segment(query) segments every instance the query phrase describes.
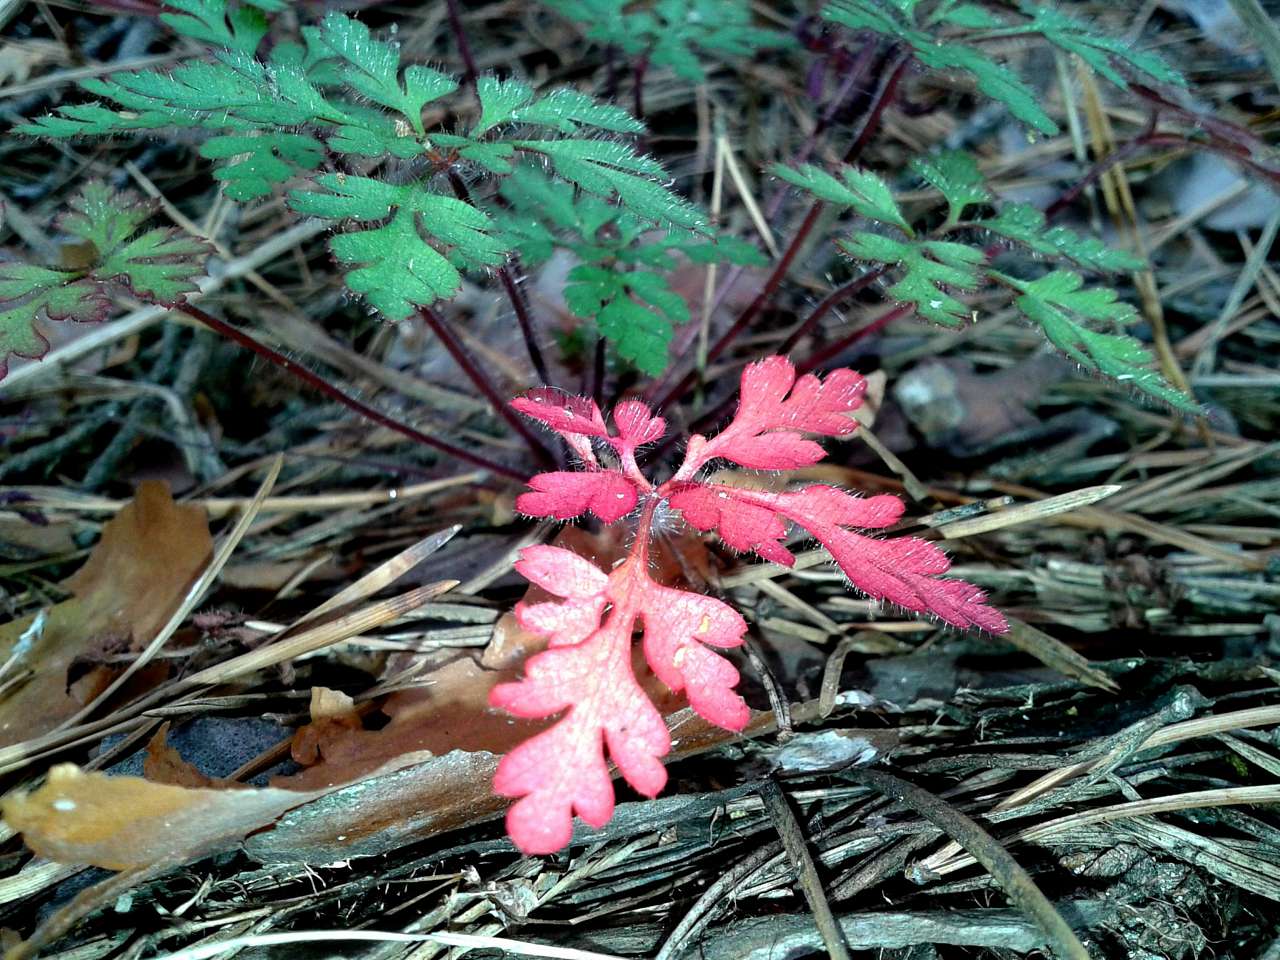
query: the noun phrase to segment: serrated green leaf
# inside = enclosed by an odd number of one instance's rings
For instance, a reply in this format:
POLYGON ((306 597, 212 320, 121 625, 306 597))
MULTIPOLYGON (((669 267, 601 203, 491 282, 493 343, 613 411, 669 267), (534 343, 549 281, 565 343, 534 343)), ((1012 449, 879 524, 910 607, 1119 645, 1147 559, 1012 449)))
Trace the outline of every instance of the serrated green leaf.
POLYGON ((950 7, 935 18, 940 21, 952 26, 974 29, 992 29, 1004 26, 1004 22, 996 17, 985 8, 976 4, 968 3, 962 3, 957 5, 950 7))
POLYGON ((664 172, 659 163, 636 153, 630 145, 609 141, 583 140, 514 140, 509 143, 517 150, 541 154, 549 159, 557 175, 591 193, 607 197, 614 195, 633 214, 653 222, 691 229, 705 229, 705 219, 698 210, 658 181, 664 172))
POLYGON ((980 91, 987 96, 1004 104, 1014 117, 1048 135, 1056 135, 1059 129, 1057 124, 1040 108, 1038 95, 1010 70, 962 42, 950 43, 932 42, 915 49, 916 57, 926 66, 938 70, 959 69, 972 74, 980 91))
POLYGON ((815 165, 806 164, 794 169, 776 163, 771 169, 775 175, 786 181, 802 188, 825 201, 853 208, 859 215, 898 227, 910 236, 913 232, 908 222, 904 219, 889 187, 882 178, 868 170, 845 166, 840 172, 840 180, 815 165))
POLYGON ((1081 321, 1093 320, 1124 324, 1137 318, 1133 306, 1118 300, 1114 290, 1103 287, 1085 288, 1081 275, 1068 271, 1054 271, 1034 281, 1021 281, 999 274, 992 274, 1020 292, 1014 302, 1026 317, 1039 325, 1050 342, 1080 364, 1183 410, 1196 412, 1198 404, 1168 383, 1154 367, 1153 353, 1130 335, 1093 331, 1081 321))
POLYGON ((945 150, 927 157, 914 158, 911 162, 912 169, 927 182, 942 194, 949 206, 947 224, 958 222, 969 206, 988 202, 991 198, 983 178, 972 155, 960 150, 945 150))
POLYGON ((893 11, 885 9, 883 5, 875 0, 833 0, 822 8, 821 17, 844 26, 853 31, 867 30, 900 40, 911 42, 914 47, 911 28, 893 11))
POLYGON ((517 109, 526 104, 533 98, 533 90, 529 85, 515 79, 499 79, 489 74, 478 78, 476 85, 477 95, 481 105, 481 114, 470 132, 472 138, 478 137, 500 124, 511 122, 517 109))
POLYGON ((942 241, 904 241, 866 232, 857 232, 847 239, 838 241, 839 246, 856 259, 900 267, 905 271, 903 277, 886 291, 887 296, 899 302, 913 304, 921 317, 945 325, 954 326, 970 318, 970 309, 949 293, 949 289, 974 290, 979 284, 978 267, 985 259, 982 252, 962 244, 942 241))
POLYGON ((434 193, 421 184, 394 185, 363 177, 329 174, 316 180, 323 191, 293 191, 289 203, 297 212, 328 219, 346 219, 361 224, 352 231, 334 236, 329 246, 337 259, 352 268, 346 274, 347 285, 390 319, 404 319, 418 306, 426 306, 455 294, 462 281, 453 259, 465 266, 500 265, 508 248, 493 234, 494 226, 489 216, 458 199, 434 193), (427 241, 428 236, 449 250, 446 254, 427 241))
POLYGON ((166 0, 166 6, 181 12, 177 13, 161 12, 160 19, 180 34, 216 46, 252 54, 267 32, 268 25, 262 9, 279 9, 279 4, 271 3, 239 4, 229 8, 224 0, 166 0))
POLYGON ((345 62, 343 77, 354 89, 374 102, 399 112, 418 136, 425 135, 421 114, 424 105, 456 90, 458 85, 454 78, 433 69, 419 65, 408 66, 401 75, 399 45, 373 39, 368 27, 356 19, 331 11, 323 21, 321 39, 333 54, 345 62))
POLYGON ((520 123, 550 127, 566 134, 574 133, 584 126, 620 133, 639 133, 645 131, 645 126, 624 109, 615 105, 600 102, 576 90, 559 88, 514 111, 514 119, 520 123))
POLYGON ((1092 235, 1082 236, 1067 228, 1058 226, 1047 228, 1044 213, 1026 204, 1009 204, 1002 207, 995 217, 980 222, 981 226, 1003 237, 1023 244, 1038 253, 1065 258, 1085 268, 1101 271, 1130 271, 1142 269, 1145 265, 1143 260, 1126 251, 1110 248, 1100 239, 1092 235))
POLYGON ((1097 32, 1084 23, 1069 16, 1054 8, 1027 2, 1021 5, 1022 12, 1032 17, 1031 23, 1023 25, 1018 31, 1039 33, 1051 43, 1068 52, 1076 54, 1098 73, 1120 88, 1127 89, 1127 80, 1110 65, 1112 58, 1122 60, 1136 70, 1159 82, 1185 86, 1185 78, 1161 57, 1148 51, 1137 50, 1123 40, 1097 32))
POLYGON ((323 158, 323 146, 314 138, 306 135, 278 133, 270 136, 262 134, 223 135, 208 140, 199 150, 200 155, 209 159, 227 159, 233 161, 215 168, 214 177, 224 183, 227 196, 242 201, 269 195, 275 185, 283 183, 300 169, 309 170, 318 166, 323 158))
POLYGON ((40 357, 49 345, 39 326, 46 320, 97 321, 107 316, 114 295, 122 289, 156 303, 172 305, 197 288, 194 279, 201 274, 207 246, 199 240, 178 234, 175 230, 159 228, 139 231, 151 213, 152 205, 127 202, 100 182, 89 182, 71 202, 72 212, 61 222, 62 231, 79 241, 80 253, 88 258, 86 266, 67 269, 0 261, 0 379, 5 375, 9 356, 40 357))
POLYGON ((168 228, 154 228, 133 236, 151 214, 152 205, 129 205, 101 182, 90 182, 71 202, 72 213, 62 222, 63 230, 93 247, 97 254, 97 263, 86 272, 89 278, 100 283, 116 281, 124 284, 137 295, 157 303, 172 304, 197 288, 195 278, 203 274, 203 259, 208 253, 207 244, 168 228))
POLYGON ((648 62, 658 67, 666 67, 690 84, 707 81, 701 53, 717 54, 723 57, 748 57, 762 50, 795 45, 794 37, 780 31, 753 26, 751 6, 746 0, 661 0, 644 9, 632 9, 617 0, 546 0, 547 4, 581 25, 590 39, 614 47, 630 58, 647 54, 648 62))

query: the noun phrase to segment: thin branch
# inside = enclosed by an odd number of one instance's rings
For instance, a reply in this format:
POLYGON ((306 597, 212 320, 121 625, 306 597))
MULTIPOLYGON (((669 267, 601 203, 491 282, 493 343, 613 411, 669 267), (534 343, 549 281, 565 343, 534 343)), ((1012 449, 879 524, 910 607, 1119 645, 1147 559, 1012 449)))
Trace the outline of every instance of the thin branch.
POLYGON ((302 366, 238 328, 189 303, 181 303, 174 308, 230 340, 249 350, 323 394, 371 421, 394 431, 418 443, 460 460, 515 480, 527 480, 529 475, 424 433, 385 414, 346 393, 317 374, 302 366))
MULTIPOLYGON (((543 385, 554 385, 551 381, 545 361, 536 341, 536 335, 528 302, 520 286, 519 279, 504 264, 495 269, 513 307, 532 364, 543 385)), ((447 170, 447 178, 456 197, 470 206, 474 206, 469 190, 459 174, 451 168, 447 170)))
POLYGON ((476 63, 472 54, 461 16, 457 0, 447 0, 447 11, 449 22, 457 44, 460 57, 464 66, 464 78, 467 85, 475 88, 479 73, 476 63))
POLYGON ((419 314, 457 364, 489 403, 495 413, 509 424, 525 441, 533 455, 547 465, 555 462, 548 450, 523 421, 510 407, 490 380, 474 361, 443 316, 428 306, 421 306, 419 314))

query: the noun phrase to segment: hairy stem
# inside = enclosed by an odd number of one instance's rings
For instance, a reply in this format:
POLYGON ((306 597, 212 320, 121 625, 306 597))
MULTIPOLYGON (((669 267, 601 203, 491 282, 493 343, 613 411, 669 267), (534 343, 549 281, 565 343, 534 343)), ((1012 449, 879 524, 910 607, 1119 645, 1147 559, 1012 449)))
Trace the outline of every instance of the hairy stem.
POLYGON ((467 86, 475 87, 479 74, 462 21, 459 7, 458 0, 447 0, 447 13, 451 28, 457 44, 459 54, 464 66, 464 78, 467 86))
POLYGON ((510 425, 525 441, 533 455, 541 462, 551 464, 554 460, 548 450, 514 411, 508 405, 489 379, 474 361, 445 319, 430 307, 424 306, 419 308, 419 314, 457 364, 489 403, 496 414, 510 425))
POLYGON ((460 460, 512 479, 525 481, 529 475, 422 432, 387 415, 351 396, 318 375, 240 329, 188 303, 180 303, 174 309, 196 320, 215 332, 249 350, 326 396, 371 421, 394 431, 418 443, 460 460))
MULTIPOLYGON (((812 205, 783 254, 779 259, 760 293, 753 300, 728 330, 712 345, 707 354, 708 363, 719 357, 745 328, 762 312, 785 277, 791 265, 815 224, 826 203, 817 199, 812 205)), ((653 404, 656 412, 660 412, 686 392, 697 379, 698 371, 693 368, 653 404)))
MULTIPOLYGON (((762 311, 778 288, 825 206, 824 201, 818 200, 813 203, 789 245, 775 266, 761 292, 708 352, 707 361, 712 361, 725 351, 762 311)), ((892 67, 888 77, 880 87, 868 108, 866 119, 858 135, 844 156, 844 162, 852 163, 859 157, 877 130, 885 111, 896 95, 898 87, 912 62, 912 56, 908 50, 900 50, 889 59, 892 67)), ((686 374, 678 383, 654 401, 655 408, 660 412, 685 393, 696 381, 699 372, 695 369, 686 374)), ((661 380, 650 391, 650 400, 656 395, 661 386, 661 380)))
MULTIPOLYGON (((540 383, 544 385, 552 385, 545 359, 537 342, 527 299, 517 277, 513 275, 511 270, 504 266, 497 269, 497 274, 512 304, 526 347, 530 359, 540 383)), ((513 259, 512 263, 519 264, 518 259, 513 259)))
POLYGON ((813 371, 861 340, 878 332, 896 320, 911 315, 915 309, 911 304, 900 304, 886 312, 865 326, 856 329, 844 337, 831 343, 796 366, 797 373, 801 374, 813 371))
MULTIPOLYGON (((538 345, 529 304, 520 286, 519 280, 506 265, 496 267, 496 272, 516 315, 528 355, 538 377, 543 385, 552 385, 544 357, 538 345)), ((470 206, 474 206, 470 193, 460 175, 451 168, 447 172, 447 178, 456 197, 470 206)))

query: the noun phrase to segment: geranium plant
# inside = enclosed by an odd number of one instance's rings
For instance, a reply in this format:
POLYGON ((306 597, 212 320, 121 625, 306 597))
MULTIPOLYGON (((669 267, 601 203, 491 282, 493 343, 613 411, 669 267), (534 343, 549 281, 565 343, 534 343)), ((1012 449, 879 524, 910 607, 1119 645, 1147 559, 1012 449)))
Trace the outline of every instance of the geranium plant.
POLYGON ((552 853, 570 842, 573 815, 598 828, 611 819, 615 800, 605 752, 631 787, 653 797, 666 785, 663 758, 672 746, 667 726, 632 672, 632 636, 640 628, 645 659, 656 676, 675 692, 684 691, 693 710, 714 724, 736 732, 746 725, 750 712, 737 691, 738 670, 712 649, 740 646, 748 624, 735 609, 713 597, 661 585, 650 576, 650 541, 659 513, 677 511, 696 529, 715 532, 726 545, 790 567, 796 558, 785 544, 791 523, 823 544, 854 588, 870 597, 962 627, 1002 633, 1007 625, 978 588, 961 580, 943 579, 950 561, 936 545, 915 537, 877 538, 858 531, 884 529, 897 523, 905 506, 895 495, 864 497, 821 483, 777 493, 707 480, 707 467, 722 460, 750 470, 783 471, 807 467, 825 458, 824 448, 804 435, 847 436, 858 428, 853 413, 862 403, 867 380, 849 369, 799 377, 788 359, 776 355, 746 367, 742 375, 737 413, 715 437, 691 436, 682 463, 670 478, 656 485, 640 470, 636 451, 665 434, 666 422, 638 400, 626 400, 612 410, 612 430, 595 402, 546 387, 514 399, 513 407, 562 436, 581 469, 538 474, 516 503, 529 516, 568 519, 591 513, 607 524, 634 517, 635 535, 627 557, 609 572, 566 549, 544 545, 525 548, 515 569, 562 601, 519 605, 515 610, 521 626, 548 639, 548 649, 527 661, 524 679, 494 688, 490 703, 523 718, 563 717, 503 757, 494 780, 497 793, 519 799, 507 815, 508 832, 525 853, 552 853))

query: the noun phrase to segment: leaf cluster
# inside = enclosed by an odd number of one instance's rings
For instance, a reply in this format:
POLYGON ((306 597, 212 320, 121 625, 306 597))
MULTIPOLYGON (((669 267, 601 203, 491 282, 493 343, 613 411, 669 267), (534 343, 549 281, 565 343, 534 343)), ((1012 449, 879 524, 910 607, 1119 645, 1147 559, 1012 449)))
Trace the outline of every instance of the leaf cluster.
POLYGON ((1013 23, 974 3, 945 0, 930 5, 916 0, 830 0, 822 10, 822 17, 851 30, 876 32, 905 46, 919 62, 930 69, 968 74, 981 93, 1004 104, 1017 119, 1048 136, 1058 133, 1058 126, 1040 105, 1037 93, 1018 75, 979 48, 984 41, 1004 38, 1037 36, 1064 51, 1075 54, 1097 72, 1121 88, 1128 88, 1127 80, 1117 65, 1161 83, 1184 85, 1183 77, 1159 56, 1094 30, 1091 26, 1052 8, 1024 0, 1019 4, 1020 20, 1013 23))
POLYGON ((690 320, 690 309, 684 297, 672 289, 668 276, 684 261, 761 266, 767 261, 751 244, 729 236, 708 237, 699 233, 658 229, 620 206, 574 190, 567 184, 549 177, 537 168, 525 165, 504 180, 499 191, 506 206, 494 212, 506 243, 517 250, 525 263, 536 266, 547 261, 558 250, 566 252, 577 263, 568 273, 563 293, 567 307, 576 317, 595 321, 598 332, 613 344, 619 355, 646 373, 657 375, 667 368, 674 327, 690 320))
POLYGON ((1062 226, 1048 226, 1043 212, 1023 203, 998 203, 988 188, 972 155, 959 151, 947 151, 911 161, 912 171, 940 194, 948 209, 944 222, 932 230, 918 230, 904 214, 886 181, 871 171, 846 167, 835 176, 815 166, 774 167, 775 174, 829 203, 846 207, 875 224, 877 229, 858 229, 836 243, 853 259, 887 268, 897 279, 887 288, 888 297, 911 306, 921 318, 953 327, 970 319, 970 308, 956 296, 956 291, 973 292, 985 285, 1000 284, 1016 292, 1014 303, 1025 318, 1034 323, 1054 346, 1086 368, 1123 382, 1154 398, 1185 410, 1197 410, 1194 401, 1168 383, 1155 368, 1152 351, 1122 329, 1138 319, 1135 310, 1106 285, 1086 286, 1080 270, 1098 272, 1141 270, 1143 260, 1062 226), (979 241, 991 236, 1032 253, 1054 269, 1036 280, 1021 280, 995 269, 979 241), (994 212, 966 220, 972 208, 994 212), (1110 333, 1092 329, 1095 323, 1109 324, 1110 333))
POLYGON ((699 52, 725 58, 747 58, 762 50, 789 47, 795 42, 789 34, 753 25, 750 3, 745 0, 660 0, 648 7, 636 9, 628 0, 544 0, 546 5, 579 24, 588 38, 616 49, 631 58, 647 58, 649 63, 671 69, 679 77, 691 83, 704 83, 707 77, 699 52))
POLYGON ((111 135, 185 128, 205 134, 199 153, 214 162, 214 175, 234 200, 256 200, 291 182, 288 202, 295 211, 345 224, 345 231, 331 242, 334 255, 347 271, 349 286, 395 320, 458 291, 462 271, 500 265, 507 251, 490 216, 456 191, 460 170, 498 179, 514 172, 519 158, 536 158, 558 179, 580 191, 615 201, 635 217, 673 229, 702 229, 700 212, 665 186, 662 166, 618 137, 642 131, 643 126, 622 109, 568 88, 540 94, 522 80, 481 77, 476 88, 481 109, 471 122, 452 132, 429 130, 423 111, 459 90, 458 80, 426 65, 403 63, 397 44, 377 38, 356 18, 331 11, 318 25, 302 27, 300 42, 278 42, 264 56, 257 53, 268 28, 264 12, 282 5, 274 0, 228 6, 224 0, 180 0, 165 20, 178 31, 213 48, 211 58, 185 62, 170 70, 120 73, 81 84, 96 100, 66 106, 18 128, 27 134, 58 138, 111 135), (426 170, 426 176, 409 175, 407 163, 426 170))
POLYGON ((41 327, 46 320, 98 321, 106 316, 115 297, 125 293, 160 304, 173 305, 198 288, 195 280, 204 273, 204 261, 209 251, 206 243, 169 228, 143 228, 156 206, 117 194, 100 181, 89 182, 71 202, 71 211, 58 226, 70 240, 62 247, 60 263, 48 266, 12 261, 0 261, 0 379, 6 374, 9 356, 38 358, 49 348, 41 327))

